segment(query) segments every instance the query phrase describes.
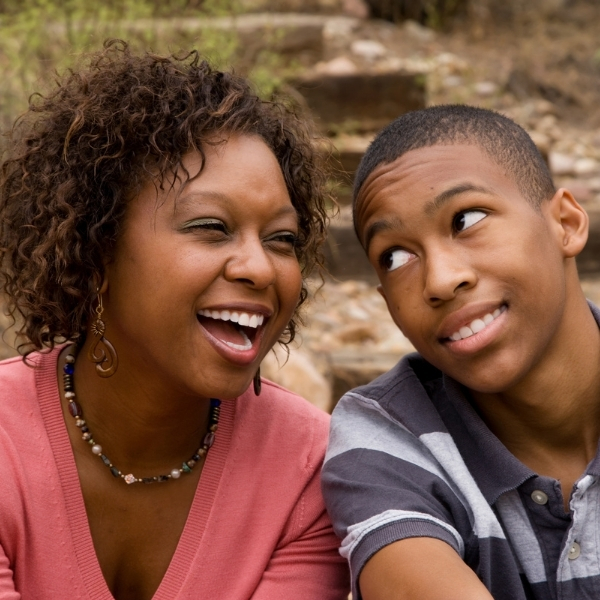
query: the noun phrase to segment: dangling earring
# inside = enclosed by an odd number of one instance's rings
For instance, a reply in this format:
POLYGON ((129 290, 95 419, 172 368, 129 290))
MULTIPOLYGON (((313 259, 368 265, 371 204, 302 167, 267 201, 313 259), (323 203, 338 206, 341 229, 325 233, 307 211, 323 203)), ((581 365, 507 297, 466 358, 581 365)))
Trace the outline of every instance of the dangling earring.
POLYGON ((260 365, 253 379, 253 386, 255 395, 258 396, 260 395, 262 386, 260 372, 260 365))
POLYGON ((88 353, 88 358, 91 362, 96 363, 96 371, 99 376, 106 378, 111 376, 116 372, 118 364, 118 359, 117 354, 113 346, 104 336, 106 326, 104 322, 101 318, 103 312, 102 295, 98 294, 98 304, 96 308, 96 317, 91 326, 91 330, 95 337, 88 353))

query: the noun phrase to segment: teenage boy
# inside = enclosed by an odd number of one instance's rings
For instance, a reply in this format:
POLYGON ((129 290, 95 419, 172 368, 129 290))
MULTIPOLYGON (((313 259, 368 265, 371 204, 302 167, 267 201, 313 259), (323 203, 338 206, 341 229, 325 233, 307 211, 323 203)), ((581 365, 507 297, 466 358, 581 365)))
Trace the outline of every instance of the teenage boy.
POLYGON ((587 240, 588 217, 567 189, 555 189, 547 167, 529 136, 514 122, 494 112, 466 106, 441 106, 403 115, 382 131, 367 151, 357 173, 354 197, 354 220, 357 234, 381 282, 379 289, 395 322, 418 350, 376 381, 346 394, 334 411, 330 445, 322 475, 325 497, 338 534, 343 540, 341 553, 350 560, 355 600, 526 600, 600 598, 600 359, 599 310, 587 303, 579 284, 575 259, 587 240))

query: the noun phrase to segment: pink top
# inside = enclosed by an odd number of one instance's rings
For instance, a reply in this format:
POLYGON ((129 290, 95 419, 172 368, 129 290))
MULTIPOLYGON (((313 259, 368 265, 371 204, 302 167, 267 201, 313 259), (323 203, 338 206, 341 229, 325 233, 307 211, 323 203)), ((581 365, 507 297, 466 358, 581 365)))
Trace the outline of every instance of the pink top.
MULTIPOLYGON (((337 551, 338 544, 321 498, 319 476, 327 439, 329 417, 299 397, 270 382, 264 381, 260 398, 249 392, 232 401, 223 401, 218 434, 202 472, 200 482, 174 556, 153 600, 209 598, 215 600, 340 600, 348 595, 348 580, 345 563, 337 551)), ((0 362, 0 588, 0 600, 113 600, 96 558, 75 463, 61 410, 56 375, 57 350, 47 354, 30 356, 39 368, 31 369, 18 358, 0 362)))

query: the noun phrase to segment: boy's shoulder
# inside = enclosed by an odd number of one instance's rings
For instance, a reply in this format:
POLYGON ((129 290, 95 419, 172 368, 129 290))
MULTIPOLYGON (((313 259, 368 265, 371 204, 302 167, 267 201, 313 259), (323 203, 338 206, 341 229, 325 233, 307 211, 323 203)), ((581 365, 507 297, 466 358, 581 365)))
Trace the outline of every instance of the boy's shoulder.
POLYGON ((332 426, 335 430, 348 429, 350 435, 360 437, 358 422, 380 422, 382 419, 407 430, 418 437, 424 433, 447 430, 440 416, 439 407, 445 403, 447 399, 444 374, 417 353, 412 353, 405 356, 390 370, 369 383, 351 390, 341 398, 332 414, 332 426))

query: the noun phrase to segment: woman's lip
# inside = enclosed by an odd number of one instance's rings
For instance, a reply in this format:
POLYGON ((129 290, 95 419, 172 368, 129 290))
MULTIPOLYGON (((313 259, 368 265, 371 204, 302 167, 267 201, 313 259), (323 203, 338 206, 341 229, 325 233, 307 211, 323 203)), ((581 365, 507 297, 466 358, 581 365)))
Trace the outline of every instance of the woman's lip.
POLYGON ((198 323, 204 335, 213 347, 223 358, 229 362, 239 366, 246 366, 255 361, 259 353, 263 336, 265 330, 264 326, 259 327, 252 342, 252 347, 247 350, 243 350, 232 347, 214 336, 202 326, 202 324, 199 320, 198 323))
POLYGON ((456 341, 446 338, 443 343, 452 353, 465 356, 478 352, 494 341, 505 323, 508 312, 508 307, 503 312, 481 331, 470 336, 456 341))

